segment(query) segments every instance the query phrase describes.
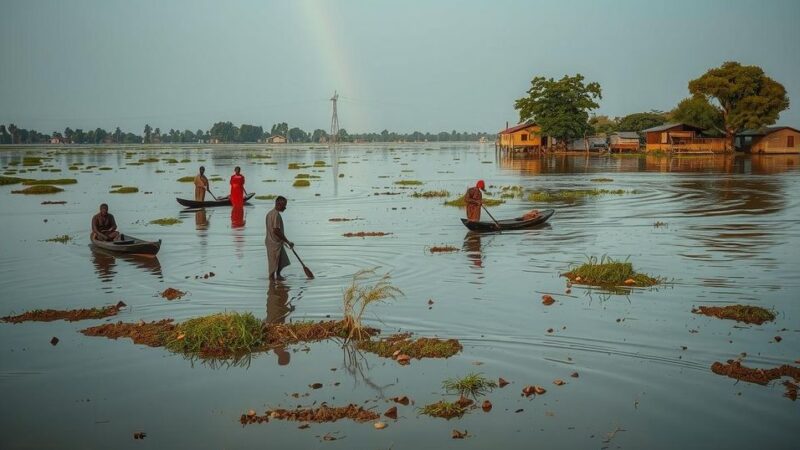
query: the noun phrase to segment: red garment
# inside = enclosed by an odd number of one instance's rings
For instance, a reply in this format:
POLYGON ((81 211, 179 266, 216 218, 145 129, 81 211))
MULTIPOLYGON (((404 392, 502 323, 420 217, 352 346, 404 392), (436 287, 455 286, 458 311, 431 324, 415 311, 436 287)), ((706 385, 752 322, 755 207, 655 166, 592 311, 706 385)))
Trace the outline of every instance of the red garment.
POLYGON ((242 206, 234 206, 231 211, 231 228, 241 228, 245 226, 244 209, 242 206))
POLYGON ((244 189, 245 177, 240 174, 235 174, 231 177, 230 182, 231 189, 230 196, 230 201, 234 207, 239 207, 243 206, 244 200, 244 189))

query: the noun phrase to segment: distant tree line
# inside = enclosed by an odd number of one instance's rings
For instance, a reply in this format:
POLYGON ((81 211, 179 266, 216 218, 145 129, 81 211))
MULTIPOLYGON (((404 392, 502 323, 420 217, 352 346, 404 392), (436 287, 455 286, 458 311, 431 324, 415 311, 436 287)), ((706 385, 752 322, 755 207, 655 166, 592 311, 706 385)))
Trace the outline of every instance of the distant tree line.
MULTIPOLYGON (((0 144, 38 144, 51 142, 79 144, 140 144, 177 143, 253 143, 264 142, 272 136, 281 136, 294 143, 313 143, 328 142, 330 138, 329 133, 321 129, 309 132, 297 127, 289 128, 286 122, 274 123, 268 132, 261 126, 247 124, 235 125, 230 121, 214 123, 209 130, 178 130, 174 129, 164 132, 158 127, 154 128, 149 124, 145 125, 141 135, 123 131, 118 127, 112 132, 99 128, 87 131, 66 127, 63 132, 57 131, 48 134, 20 128, 13 124, 0 125, 0 144)), ((495 133, 475 132, 444 131, 437 133, 424 133, 417 131, 410 133, 401 133, 385 130, 381 132, 350 134, 342 127, 337 136, 337 142, 391 142, 476 141, 481 138, 494 139, 495 133)))

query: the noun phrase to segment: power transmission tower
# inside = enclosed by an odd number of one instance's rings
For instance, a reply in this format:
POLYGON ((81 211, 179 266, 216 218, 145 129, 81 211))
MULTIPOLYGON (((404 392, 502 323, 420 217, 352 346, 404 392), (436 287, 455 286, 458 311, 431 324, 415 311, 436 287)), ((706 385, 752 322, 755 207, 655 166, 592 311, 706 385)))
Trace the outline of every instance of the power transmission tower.
POLYGON ((337 142, 339 130, 339 126, 337 110, 338 93, 339 92, 335 91, 334 95, 331 99, 333 108, 332 109, 331 129, 330 136, 331 148, 335 149, 337 142))

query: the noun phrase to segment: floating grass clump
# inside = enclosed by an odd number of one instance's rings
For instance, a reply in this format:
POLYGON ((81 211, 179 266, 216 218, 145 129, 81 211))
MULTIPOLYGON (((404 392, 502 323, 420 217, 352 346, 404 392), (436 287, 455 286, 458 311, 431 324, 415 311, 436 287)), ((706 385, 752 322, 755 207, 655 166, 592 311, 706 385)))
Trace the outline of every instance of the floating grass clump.
POLYGON ((36 157, 24 157, 22 161, 22 166, 38 166, 42 164, 42 158, 36 157))
POLYGON ((177 218, 162 218, 158 219, 152 220, 149 223, 151 224, 165 226, 173 225, 182 223, 182 220, 181 220, 177 218))
POLYGON ((22 178, 14 177, 0 176, 0 186, 5 185, 9 185, 18 184, 29 180, 22 178))
POLYGON ((412 339, 410 333, 402 333, 375 340, 363 340, 358 343, 358 348, 365 351, 376 354, 382 357, 390 358, 398 354, 402 354, 407 355, 412 358, 422 359, 423 358, 448 358, 460 352, 463 348, 459 341, 452 339, 448 339, 428 338, 424 337, 412 339))
POLYGON ((442 253, 455 252, 459 250, 457 247, 447 245, 443 245, 441 246, 433 246, 428 249, 430 253, 442 253))
POLYGON ((614 180, 610 178, 606 178, 603 177, 599 178, 594 178, 589 181, 596 182, 613 182, 614 180))
POLYGON ((424 183, 423 182, 416 180, 399 180, 394 182, 394 184, 404 186, 412 186, 421 185, 424 183))
POLYGON ((36 185, 20 190, 15 190, 10 192, 17 194, 35 195, 50 194, 61 192, 63 191, 63 189, 55 186, 47 185, 36 185))
MULTIPOLYGON (((466 207, 466 201, 464 196, 462 196, 453 200, 445 201, 444 204, 448 206, 451 206, 463 208, 466 207)), ((496 206, 505 203, 505 201, 501 199, 483 198, 482 201, 484 206, 490 207, 491 206, 496 206)))
POLYGON ((658 277, 653 277, 649 275, 635 272, 632 263, 626 261, 617 261, 604 255, 599 260, 593 256, 588 258, 587 262, 577 267, 572 268, 569 272, 562 274, 571 281, 575 283, 600 286, 652 286, 662 283, 665 279, 658 277))
POLYGON ((274 195, 270 194, 271 195, 261 195, 255 196, 255 199, 258 200, 272 200, 276 198, 277 196, 278 195, 274 195))
POLYGON ((148 158, 139 159, 138 163, 150 163, 159 162, 159 160, 158 158, 150 157, 148 158))
POLYGON ((448 402, 444 400, 441 400, 435 403, 427 405, 420 409, 420 413, 428 416, 449 419, 462 417, 467 411, 467 407, 458 402, 448 402))
POLYGON ((113 189, 108 193, 117 194, 125 194, 136 193, 140 190, 136 187, 117 187, 119 188, 113 189))
POLYGON ((446 190, 433 190, 429 191, 418 191, 411 194, 412 197, 417 198, 431 198, 448 197, 450 196, 450 192, 446 190))
POLYGON ((68 185, 77 183, 77 179, 61 179, 41 180, 37 180, 29 179, 22 182, 23 185, 29 185, 33 186, 38 185, 68 185))
POLYGON ((320 160, 316 160, 314 163, 314 166, 317 167, 322 167, 326 166, 326 165, 325 161, 320 160))
POLYGON ((306 179, 298 179, 294 181, 293 186, 294 187, 309 187, 310 185, 310 181, 306 179))
POLYGON ((298 163, 289 163, 288 165, 288 169, 294 170, 308 168, 313 166, 311 166, 306 164, 298 163))
POLYGON ((173 158, 170 158, 163 161, 169 164, 176 164, 180 162, 178 160, 173 158))
POLYGON ((296 179, 318 179, 322 178, 320 176, 312 175, 304 173, 300 173, 295 176, 296 179))
POLYGON ((451 378, 445 379, 442 383, 442 387, 449 393, 456 393, 463 397, 471 397, 476 400, 478 396, 484 396, 498 386, 496 382, 488 379, 479 373, 472 373, 460 378, 451 378))
POLYGON ((350 232, 342 234, 345 237, 380 237, 390 235, 393 233, 389 232, 368 232, 362 231, 360 232, 350 232))
POLYGON ((376 275, 375 269, 364 269, 354 274, 350 285, 343 292, 343 326, 347 333, 347 337, 353 339, 362 339, 370 334, 364 332, 365 328, 362 323, 362 316, 369 305, 386 301, 392 299, 396 299, 398 295, 403 295, 402 291, 391 284, 389 274, 384 274, 372 285, 364 284, 368 279, 376 275))
POLYGON ((692 309, 692 313, 732 320, 748 323, 760 325, 765 322, 773 321, 776 317, 774 312, 758 306, 742 305, 730 305, 725 307, 704 306, 700 306, 696 309, 692 309))
POLYGON ((574 190, 552 191, 543 191, 533 192, 528 195, 528 200, 531 201, 548 203, 561 201, 570 203, 588 197, 593 197, 603 195, 621 195, 626 193, 626 191, 621 189, 617 190, 595 189, 589 190, 574 190))
POLYGON ((180 178, 176 181, 184 183, 193 182, 194 180, 194 176, 185 176, 180 178))
POLYGON ((289 410, 280 408, 269 410, 262 416, 257 415, 254 411, 250 411, 246 414, 242 414, 240 418, 240 423, 244 425, 267 422, 271 419, 278 420, 320 423, 332 422, 346 418, 361 423, 379 419, 380 415, 359 405, 351 404, 344 407, 331 407, 324 404, 316 408, 300 408, 289 410))
POLYGON ((196 355, 203 357, 225 356, 246 353, 259 346, 262 342, 261 321, 255 318, 252 313, 220 313, 208 316, 191 319, 176 326, 166 344, 166 348, 173 352, 196 355))
POLYGON ((2 321, 10 323, 20 323, 28 321, 48 322, 57 320, 74 321, 93 319, 99 319, 116 315, 123 307, 127 306, 125 303, 120 301, 115 305, 97 308, 66 310, 60 310, 48 309, 44 310, 38 309, 14 316, 8 316, 2 317, 2 321))
POLYGON ((67 244, 72 238, 71 236, 65 234, 65 235, 58 236, 51 238, 45 240, 45 242, 51 242, 67 244))
POLYGON ((114 169, 111 167, 99 167, 98 170, 101 171, 110 171, 114 169))

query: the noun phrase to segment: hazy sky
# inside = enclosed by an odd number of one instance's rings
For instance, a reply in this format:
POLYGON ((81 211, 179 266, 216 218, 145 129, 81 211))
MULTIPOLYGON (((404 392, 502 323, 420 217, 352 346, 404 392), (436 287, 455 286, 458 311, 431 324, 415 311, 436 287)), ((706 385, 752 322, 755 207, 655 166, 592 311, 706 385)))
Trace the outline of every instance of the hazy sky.
POLYGON ((308 130, 330 128, 332 91, 339 89, 339 125, 351 132, 381 131, 497 130, 518 118, 512 102, 524 94, 533 75, 558 77, 578 72, 602 85, 603 97, 598 114, 621 115, 653 109, 669 110, 688 94, 687 82, 729 59, 759 66, 787 88, 793 107, 782 114, 778 123, 800 127, 800 0, 634 0, 482 1, 382 0, 178 1, 77 1, 3 0, 0 10, 0 121, 45 132, 72 128, 117 127, 140 133, 145 123, 163 129, 207 129, 218 120, 269 126, 281 120, 308 130))

